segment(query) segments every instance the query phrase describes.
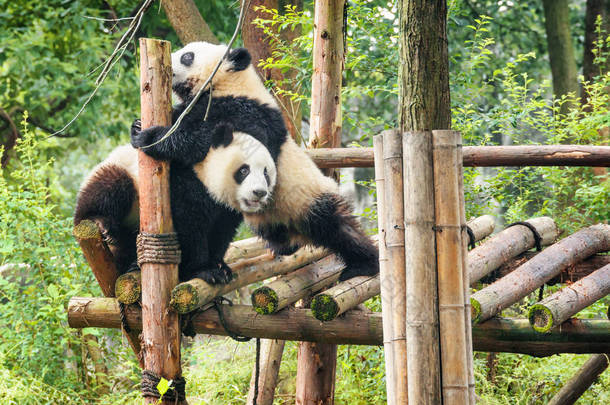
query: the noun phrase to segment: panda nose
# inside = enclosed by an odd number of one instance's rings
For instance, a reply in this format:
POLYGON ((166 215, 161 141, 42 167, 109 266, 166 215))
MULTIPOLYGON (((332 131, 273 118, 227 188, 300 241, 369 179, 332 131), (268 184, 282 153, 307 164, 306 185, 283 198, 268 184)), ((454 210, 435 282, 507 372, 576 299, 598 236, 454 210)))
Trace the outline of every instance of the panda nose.
POLYGON ((253 193, 255 195, 259 198, 262 198, 267 195, 267 191, 262 189, 257 189, 259 190, 254 190, 253 193))

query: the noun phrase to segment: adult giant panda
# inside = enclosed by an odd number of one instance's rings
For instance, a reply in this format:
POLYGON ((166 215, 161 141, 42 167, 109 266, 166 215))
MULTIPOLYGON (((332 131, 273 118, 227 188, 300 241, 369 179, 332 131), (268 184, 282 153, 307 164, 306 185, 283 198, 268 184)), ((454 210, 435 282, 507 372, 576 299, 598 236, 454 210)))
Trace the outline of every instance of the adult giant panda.
MULTIPOLYGON (((141 132, 136 124, 132 131, 132 144, 155 158, 194 163, 203 160, 210 147, 210 129, 218 122, 231 122, 236 130, 250 134, 266 146, 277 166, 277 183, 273 198, 262 212, 243 212, 245 221, 268 242, 271 249, 280 254, 290 254, 302 245, 311 244, 328 248, 339 255, 346 264, 341 280, 360 275, 372 275, 378 272, 378 251, 363 232, 345 200, 338 192, 338 185, 331 179, 323 175, 303 150, 287 134, 278 105, 264 85, 251 64, 251 56, 245 48, 239 48, 230 51, 212 80, 211 88, 207 88, 179 128, 168 139, 160 140, 168 132, 168 127, 153 127, 141 132)), ((174 111, 174 120, 186 107, 203 85, 216 65, 224 56, 227 50, 226 46, 197 42, 188 45, 172 54, 173 90, 182 102, 174 111)))
MULTIPOLYGON (((269 199, 276 180, 275 164, 268 151, 262 144, 246 134, 233 132, 227 125, 220 125, 211 132, 210 144, 217 152, 222 150, 223 162, 212 158, 188 167, 172 163, 170 171, 170 190, 172 215, 182 252, 182 258, 179 268, 179 277, 182 282, 198 276, 211 284, 229 282, 232 277, 231 270, 222 259, 242 218, 239 211, 252 212, 259 210, 269 199), (219 193, 218 181, 222 181, 224 185, 232 193, 219 193), (202 179, 210 179, 211 189, 217 191, 210 193, 202 179), (210 165, 214 166, 215 176, 209 176, 210 165)), ((79 192, 74 219, 76 225, 86 218, 95 221, 100 228, 121 273, 135 269, 136 250, 135 243, 139 222, 137 150, 129 144, 115 149, 104 162, 95 167, 85 180, 79 192)))

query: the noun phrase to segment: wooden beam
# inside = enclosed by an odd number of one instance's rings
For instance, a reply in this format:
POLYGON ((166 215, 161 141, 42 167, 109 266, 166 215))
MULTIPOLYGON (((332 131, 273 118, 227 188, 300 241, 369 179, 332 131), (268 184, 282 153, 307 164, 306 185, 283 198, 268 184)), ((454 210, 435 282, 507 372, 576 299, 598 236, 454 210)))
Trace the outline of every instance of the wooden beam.
MULTIPOLYGON (((328 322, 321 322, 314 317, 310 310, 306 309, 287 308, 273 315, 262 316, 246 305, 223 305, 222 310, 228 327, 237 334, 268 339, 275 339, 320 342, 336 344, 382 345, 382 319, 380 313, 368 313, 361 311, 351 311, 336 319, 328 322)), ((527 354, 540 357, 563 353, 605 353, 610 346, 610 320, 581 320, 573 319, 563 324, 560 330, 554 330, 547 334, 540 334, 533 331, 527 319, 494 318, 482 324, 473 327, 474 349, 480 351, 506 352, 527 354)), ((72 297, 68 306, 68 325, 74 328, 94 327, 111 328, 119 328, 121 324, 118 302, 112 298, 72 297)), ((227 336, 227 332, 223 327, 215 310, 211 309, 194 313, 193 322, 196 333, 227 336)), ((136 306, 131 306, 126 310, 127 323, 135 330, 141 329, 141 309, 136 306)))
MULTIPOLYGON (((536 166, 573 166, 610 167, 610 146, 566 145, 520 145, 518 146, 469 146, 463 147, 463 166, 468 167, 498 167, 502 166, 511 167, 536 166)), ((373 167, 373 148, 340 148, 307 150, 309 155, 320 168, 359 167, 373 167)))

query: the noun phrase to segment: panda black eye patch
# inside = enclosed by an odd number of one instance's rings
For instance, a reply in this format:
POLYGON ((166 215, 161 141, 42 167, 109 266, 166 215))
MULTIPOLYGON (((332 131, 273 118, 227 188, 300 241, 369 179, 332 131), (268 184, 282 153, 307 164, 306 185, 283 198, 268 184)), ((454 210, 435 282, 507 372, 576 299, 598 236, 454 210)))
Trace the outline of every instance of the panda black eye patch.
POLYGON ((249 175, 250 171, 250 169, 249 165, 245 164, 244 163, 234 174, 234 180, 235 180, 237 184, 241 184, 245 178, 249 175))
POLYGON ((270 179, 268 175, 267 169, 265 166, 264 172, 264 176, 268 186, 270 185, 270 179))
POLYGON ((191 66, 194 60, 194 52, 187 52, 182 55, 180 59, 181 64, 185 65, 186 66, 191 66))

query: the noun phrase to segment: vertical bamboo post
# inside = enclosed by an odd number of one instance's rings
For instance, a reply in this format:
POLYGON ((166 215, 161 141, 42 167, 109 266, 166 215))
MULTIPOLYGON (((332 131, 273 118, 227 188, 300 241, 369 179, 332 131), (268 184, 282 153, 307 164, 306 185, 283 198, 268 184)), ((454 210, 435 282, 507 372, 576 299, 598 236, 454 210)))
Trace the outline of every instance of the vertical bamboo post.
POLYGON ((387 254, 385 246, 385 236, 386 232, 385 221, 385 181, 383 151, 383 133, 374 137, 373 141, 374 145, 374 158, 377 199, 378 233, 379 260, 380 274, 380 288, 383 323, 383 337, 384 355, 386 375, 386 385, 387 403, 391 405, 395 404, 396 380, 394 374, 392 340, 392 286, 393 286, 392 275, 387 265, 387 254))
MULTIPOLYGON (((180 332, 178 314, 170 309, 169 304, 171 291, 178 282, 178 264, 141 263, 142 295, 143 347, 145 368, 170 381, 181 377, 180 354, 180 332)), ((146 128, 156 125, 171 126, 171 62, 169 42, 144 38, 140 38, 141 69, 141 106, 142 128, 146 128)), ((166 234, 174 232, 169 200, 169 163, 156 161, 140 150, 139 155, 140 233, 166 234)), ((152 396, 145 396, 145 404, 156 404, 159 399, 152 396)), ((170 405, 170 401, 165 400, 161 403, 170 405)))
POLYGON ((392 276, 392 344, 394 371, 394 377, 396 381, 396 404, 406 404, 408 400, 407 373, 406 326, 405 250, 404 214, 403 199, 403 181, 402 136, 399 131, 387 131, 383 137, 383 153, 385 197, 385 245, 388 271, 392 276))
POLYGON ((444 130, 433 131, 434 176, 437 255, 439 310, 443 404, 469 404, 466 330, 464 308, 463 264, 462 259, 463 250, 458 190, 457 144, 454 131, 444 130))
POLYGON ((433 405, 441 403, 441 396, 439 338, 437 282, 435 252, 435 238, 433 226, 435 222, 434 199, 434 184, 432 158, 432 133, 428 131, 407 132, 403 137, 404 213, 405 228, 404 233, 405 254, 406 274, 406 327, 408 384, 408 399, 411 404, 426 404, 433 405))
MULTIPOLYGON (((464 292, 464 310, 465 318, 466 340, 469 400, 471 405, 475 405, 476 401, 474 367, 472 333, 469 269, 468 260, 469 253, 468 248, 469 236, 466 228, 467 224, 466 219, 465 201, 463 179, 463 155, 461 134, 458 132, 454 132, 457 146, 457 157, 458 193, 459 201, 461 233, 463 249, 462 254, 462 276, 464 292)), ((490 217, 492 221, 490 222, 491 226, 490 234, 493 229, 493 217, 490 217)), ((476 240, 476 231, 473 231, 476 240)))
MULTIPOLYGON (((344 32, 343 19, 346 0, 316 0, 314 8, 314 34, 312 92, 312 101, 310 119, 310 132, 309 147, 314 148, 340 146, 342 122, 341 109, 341 89, 344 53, 344 32)), ((324 405, 334 403, 334 393, 337 346, 332 344, 300 342, 298 352, 296 399, 297 405, 324 405)), ((329 169, 325 174, 332 176, 335 172, 329 169)))

